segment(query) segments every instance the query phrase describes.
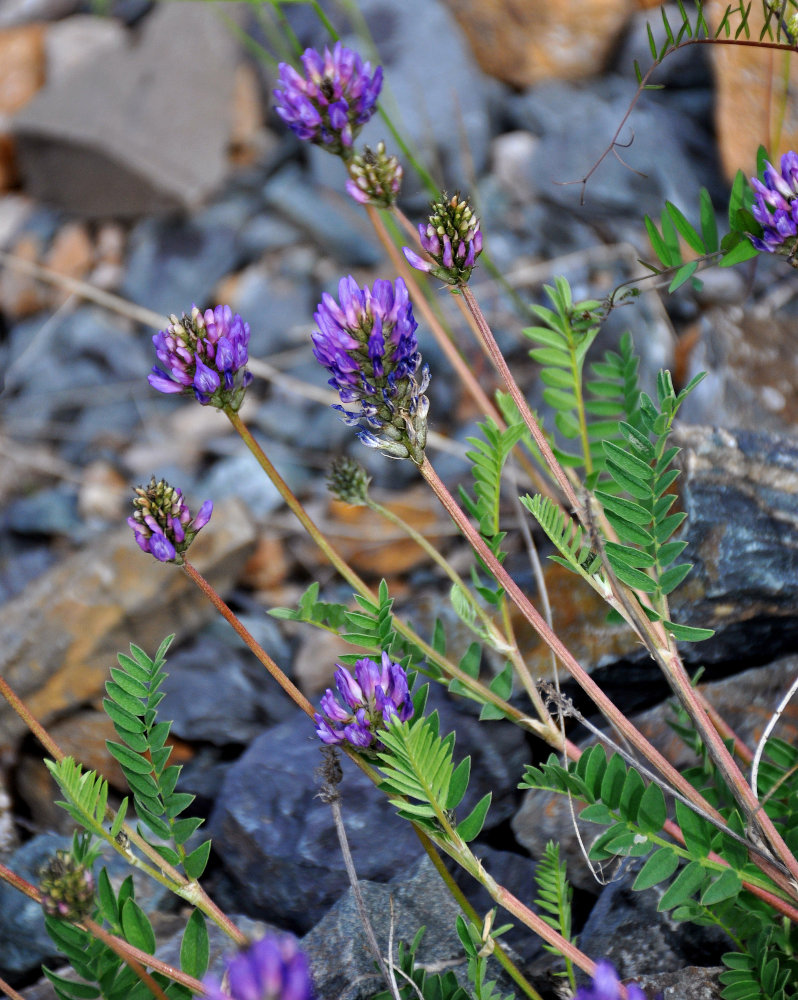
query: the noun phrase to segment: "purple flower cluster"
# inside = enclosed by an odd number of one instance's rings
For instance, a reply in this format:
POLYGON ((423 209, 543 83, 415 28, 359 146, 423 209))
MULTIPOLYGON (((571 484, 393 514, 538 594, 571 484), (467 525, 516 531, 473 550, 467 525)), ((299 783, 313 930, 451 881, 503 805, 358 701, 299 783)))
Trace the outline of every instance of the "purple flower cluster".
POLYGON ((40 884, 41 902, 44 911, 47 915, 71 921, 80 921, 91 914, 95 906, 95 882, 91 870, 66 850, 58 850, 43 871, 40 884))
MULTIPOLYGON (((620 996, 619 989, 620 981, 614 968, 610 962, 606 960, 597 962, 592 984, 588 986, 583 986, 578 990, 574 1000, 619 1000, 620 996)), ((634 984, 626 985, 628 1000, 648 1000, 640 987, 634 984)))
POLYGON ((406 673, 400 665, 391 661, 387 653, 383 651, 381 665, 366 657, 355 663, 355 677, 339 665, 335 675, 336 688, 343 702, 342 706, 332 689, 327 689, 320 702, 321 712, 315 714, 316 731, 323 743, 330 744, 349 743, 357 749, 379 749, 381 745, 375 734, 395 717, 404 722, 413 715, 413 704, 409 693, 406 673))
POLYGON ((323 54, 309 48, 301 56, 305 77, 285 62, 279 65, 278 87, 274 91, 277 113, 299 138, 320 145, 332 153, 347 157, 355 136, 374 113, 382 84, 382 67, 377 67, 372 76, 370 63, 363 63, 359 55, 338 42, 331 51, 326 47, 323 54))
POLYGON ((307 958, 298 948, 294 939, 286 935, 265 937, 254 942, 249 948, 227 962, 227 989, 223 988, 219 980, 209 974, 203 981, 206 991, 207 1000, 312 1000, 314 993, 307 958))
POLYGON ((483 247, 483 239, 479 221, 468 202, 456 194, 449 199, 444 196, 440 201, 432 203, 428 223, 418 225, 420 245, 432 260, 422 258, 410 248, 403 248, 404 256, 414 268, 430 273, 441 280, 452 285, 465 284, 469 279, 477 258, 483 247))
POLYGON ((253 379, 247 368, 250 327, 238 314, 233 314, 229 306, 220 305, 203 313, 194 305, 190 315, 184 314, 181 319, 172 314, 170 326, 152 337, 160 367, 155 366, 148 378, 150 385, 162 393, 192 394, 203 405, 211 404, 221 409, 238 410, 243 400, 244 391, 253 379))
POLYGON ((762 251, 787 255, 792 259, 798 249, 798 154, 791 151, 782 156, 780 173, 767 161, 764 172, 764 183, 757 178, 752 178, 751 183, 756 193, 752 214, 763 230, 762 237, 748 236, 755 248, 762 251))
POLYGON ((164 480, 156 481, 153 475, 148 487, 139 487, 135 489, 136 496, 133 501, 134 514, 126 520, 135 533, 136 541, 140 548, 162 562, 183 563, 183 554, 188 548, 197 534, 209 521, 213 510, 212 501, 206 499, 194 519, 179 488, 173 488, 164 480))
POLYGON ((419 464, 423 461, 428 401, 424 393, 429 383, 429 369, 422 365, 415 333, 417 328, 406 286, 400 277, 395 284, 386 280, 377 280, 372 289, 359 287, 352 276, 339 281, 339 302, 326 292, 314 316, 318 329, 313 332, 314 356, 332 374, 329 383, 339 393, 342 404, 334 406, 350 426, 359 426, 359 440, 393 458, 410 457, 419 464), (346 404, 355 404, 356 409, 345 409, 346 404))

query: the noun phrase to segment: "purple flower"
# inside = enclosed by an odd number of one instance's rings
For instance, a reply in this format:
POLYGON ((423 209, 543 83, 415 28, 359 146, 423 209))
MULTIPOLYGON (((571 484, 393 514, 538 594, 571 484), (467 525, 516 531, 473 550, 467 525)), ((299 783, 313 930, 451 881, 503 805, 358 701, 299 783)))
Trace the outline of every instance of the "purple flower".
POLYGON ((384 143, 380 141, 375 152, 366 146, 362 154, 356 154, 348 163, 349 178, 346 183, 346 190, 354 200, 361 204, 369 204, 385 208, 391 207, 395 202, 399 192, 403 175, 403 169, 396 156, 387 156, 384 143))
MULTIPOLYGON (((798 247, 798 154, 791 151, 784 154, 781 159, 781 174, 767 161, 763 177, 764 183, 757 178, 752 178, 751 183, 756 195, 752 211, 753 216, 763 229, 762 237, 748 235, 755 249, 788 256, 792 264, 798 247)), ((798 266, 797 261, 792 266, 798 266)))
POLYGON ((191 544, 197 534, 209 521, 213 510, 213 503, 207 499, 202 505, 197 515, 193 518, 180 489, 172 487, 163 480, 157 481, 152 476, 149 486, 135 488, 136 496, 133 501, 134 514, 126 520, 134 532, 136 541, 142 550, 154 556, 159 561, 183 564, 183 554, 191 544))
POLYGON ((359 440, 393 458, 410 457, 419 464, 423 461, 427 430, 428 401, 424 393, 429 383, 429 369, 422 365, 415 333, 417 327, 406 287, 400 277, 394 284, 386 280, 377 280, 372 289, 359 287, 352 276, 339 281, 339 302, 326 292, 314 316, 318 328, 313 334, 314 356, 332 374, 329 383, 339 393, 342 405, 335 406, 349 425, 359 427, 359 440))
POLYGON ((304 77, 286 62, 279 65, 278 87, 274 91, 277 113, 299 138, 320 145, 332 153, 349 158, 353 140, 363 126, 373 115, 382 84, 382 68, 378 66, 372 76, 370 63, 363 63, 359 55, 337 42, 332 51, 325 47, 323 55, 309 47, 300 58, 305 71, 304 77))
POLYGON ((403 248, 404 256, 414 268, 427 272, 449 284, 456 285, 465 284, 469 279, 477 258, 483 247, 483 240, 479 221, 466 199, 461 200, 459 194, 455 194, 450 200, 445 197, 431 205, 431 213, 427 223, 418 226, 420 244, 430 259, 425 259, 407 247, 403 248))
MULTIPOLYGON (((621 1000, 619 991, 620 981, 611 963, 605 959, 597 962, 595 972, 591 986, 583 986, 578 990, 574 1000, 621 1000)), ((626 986, 628 1000, 648 1000, 639 986, 632 984, 626 986)))
POLYGON ((337 694, 328 688, 320 702, 321 712, 315 714, 316 731, 322 742, 329 744, 347 742, 359 749, 378 749, 382 746, 375 733, 387 726, 393 716, 404 722, 413 715, 413 704, 409 693, 406 673, 400 664, 392 662, 387 653, 383 651, 380 665, 367 657, 356 662, 354 677, 339 664, 335 676, 337 694))
POLYGON ((229 306, 220 305, 203 313, 194 305, 190 315, 183 314, 182 319, 172 314, 170 325, 152 338, 160 366, 155 366, 148 378, 150 385, 161 392, 193 395, 202 404, 237 412, 241 405, 246 387, 252 382, 252 376, 247 368, 250 328, 238 314, 233 314, 229 306))
POLYGON ((252 943, 249 948, 227 962, 226 976, 227 984, 225 989, 215 976, 209 975, 203 980, 208 1000, 312 1000, 314 993, 307 958, 298 948, 295 940, 288 935, 264 937, 252 943))

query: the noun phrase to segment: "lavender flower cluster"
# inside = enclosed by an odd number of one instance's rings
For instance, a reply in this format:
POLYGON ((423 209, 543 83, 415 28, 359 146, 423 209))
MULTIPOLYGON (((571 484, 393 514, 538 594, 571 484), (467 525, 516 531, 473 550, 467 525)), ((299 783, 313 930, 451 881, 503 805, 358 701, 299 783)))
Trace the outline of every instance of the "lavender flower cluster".
POLYGON ((276 112, 299 138, 319 145, 336 155, 346 155, 360 129, 373 115, 382 84, 382 68, 378 66, 372 76, 369 62, 364 64, 360 55, 337 42, 331 52, 327 47, 322 54, 308 48, 301 57, 305 73, 304 77, 288 63, 280 63, 278 85, 274 92, 276 112))
POLYGON ((235 412, 239 409, 246 388, 253 379, 247 367, 250 326, 227 305, 218 305, 215 309, 202 312, 194 305, 190 315, 183 314, 182 319, 172 314, 170 325, 152 338, 161 367, 155 366, 148 378, 150 385, 161 392, 169 394, 193 394, 200 403, 235 412))
MULTIPOLYGON (((602 960, 596 963, 595 971, 591 985, 579 987, 574 1000, 619 1000, 620 994, 619 990, 620 981, 612 964, 606 960, 602 960)), ((647 1000, 646 996, 642 989, 634 983, 626 985, 628 1000, 647 1000)))
POLYGON ((282 937, 268 936, 254 942, 249 948, 227 962, 226 978, 227 984, 226 990, 215 976, 207 976, 203 982, 205 987, 207 1000, 312 1000, 314 993, 307 958, 298 948, 295 940, 287 935, 282 937))
POLYGON ((750 236, 751 242, 757 250, 793 256, 798 248, 798 171, 798 154, 790 150, 781 157, 781 172, 777 171, 770 162, 765 163, 764 182, 755 177, 750 180, 755 192, 755 202, 751 213, 763 229, 762 237, 750 236))
POLYGON ((339 394, 342 404, 335 406, 347 424, 360 427, 358 436, 363 443, 393 458, 411 457, 419 463, 423 460, 428 402, 424 394, 429 382, 429 369, 422 366, 416 336, 417 327, 405 282, 400 278, 394 283, 386 280, 376 280, 372 289, 359 287, 352 276, 339 282, 339 302, 326 292, 314 316, 318 328, 312 335, 315 357, 332 374, 329 383, 339 394), (356 410, 346 409, 347 404, 355 404, 356 410))
POLYGON ((336 686, 343 704, 338 699, 332 689, 327 689, 320 702, 321 712, 315 714, 317 736, 327 745, 347 742, 357 749, 380 749, 377 733, 395 717, 404 722, 413 715, 413 704, 409 693, 406 673, 400 664, 392 662, 387 653, 383 652, 380 665, 367 657, 355 663, 355 677, 339 665, 335 675, 336 686))
POLYGON ((153 475, 148 486, 135 488, 134 514, 126 520, 134 532, 136 541, 142 550, 154 556, 158 561, 183 563, 183 555, 198 533, 210 520, 213 508, 212 500, 205 500, 196 517, 192 516, 179 488, 172 487, 164 480, 156 481, 153 475))

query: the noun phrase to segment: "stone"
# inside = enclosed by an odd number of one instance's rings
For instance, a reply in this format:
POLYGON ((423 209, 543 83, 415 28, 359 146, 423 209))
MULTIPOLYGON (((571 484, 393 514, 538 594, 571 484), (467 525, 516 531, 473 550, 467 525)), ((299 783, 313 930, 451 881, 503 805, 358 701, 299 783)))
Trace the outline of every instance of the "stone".
MULTIPOLYGON (((192 633, 215 613, 212 607, 189 580, 173 566, 160 564, 137 549, 129 528, 109 532, 37 578, 23 592, 0 609, 0 671, 11 687, 41 722, 47 723, 57 714, 99 695, 118 651, 126 651, 131 640, 152 653, 170 631, 182 636, 192 633)), ((243 506, 232 500, 218 504, 211 520, 192 548, 192 563, 221 594, 229 590, 244 563, 253 538, 252 526, 243 506)), ((11 745, 25 730, 25 726, 7 704, 0 705, 0 729, 2 745, 11 745)))
MULTIPOLYGON (((756 174, 756 154, 760 145, 765 145, 776 163, 783 153, 798 148, 798 97, 785 84, 783 56, 754 47, 723 44, 709 46, 715 81, 715 128, 720 161, 726 180, 731 183, 739 169, 749 176, 756 174)), ((722 0, 711 0, 705 5, 704 12, 711 31, 718 26, 727 6, 722 0)), ((752 4, 748 23, 752 39, 758 38, 764 23, 763 6, 752 4)), ((731 20, 732 32, 740 21, 734 13, 731 20)))
POLYGON ((18 839, 14 821, 13 806, 12 800, 7 787, 7 782, 4 774, 0 771, 0 858, 4 858, 12 852, 18 845, 18 839))
MULTIPOLYGON (((319 784, 313 773, 323 761, 311 721, 300 711, 295 716, 259 736, 240 759, 230 767, 207 826, 226 873, 233 879, 235 896, 241 909, 262 919, 286 922, 301 932, 308 932, 347 888, 348 883, 341 859, 329 806, 316 797, 319 784)), ((341 789, 343 815, 356 870, 361 879, 385 881, 395 875, 397 859, 418 856, 420 845, 410 825, 397 817, 387 799, 357 767, 344 759, 341 789)))
MULTIPOLYGON (((78 221, 65 224, 57 233, 45 257, 45 266, 56 273, 71 278, 83 280, 87 278, 94 261, 94 246, 86 226, 78 221)), ((56 308, 68 300, 72 294, 69 290, 55 287, 50 292, 52 307, 56 308)))
POLYGON ((44 84, 46 72, 45 41, 45 25, 36 23, 0 29, 0 116, 13 115, 26 105, 44 84))
POLYGON ((143 24, 137 44, 118 42, 113 49, 106 49, 54 85, 48 85, 14 118, 13 127, 22 174, 29 194, 86 217, 129 217, 161 210, 196 206, 219 186, 226 173, 237 47, 232 31, 220 26, 216 11, 206 4, 158 5, 143 24))
POLYGON ((50 21, 66 17, 74 13, 80 5, 80 0, 5 0, 0 9, 0 27, 4 28, 41 21, 50 21))
POLYGON ((69 76, 91 62, 110 53, 116 54, 126 47, 128 34, 121 21, 108 17, 93 16, 88 14, 78 14, 71 17, 48 24, 45 38, 47 80, 49 85, 63 85, 69 76))
POLYGON ((752 309, 737 305, 711 309, 702 316, 695 345, 690 353, 684 376, 688 379, 704 370, 708 375, 686 401, 680 415, 684 422, 761 432, 790 433, 798 427, 798 361, 793 347, 795 318, 785 315, 762 315, 752 309))
POLYGON ((632 0, 587 0, 576 6, 565 1, 542 5, 530 5, 517 0, 444 0, 467 37, 481 70, 516 88, 530 87, 549 79, 574 79, 596 75, 602 71, 620 37, 634 6, 632 0))
MULTIPOLYGON (((461 983, 465 986, 465 957, 454 927, 460 910, 426 854, 407 870, 386 885, 360 879, 359 884, 369 919, 382 954, 387 957, 389 937, 392 933, 394 946, 393 961, 397 960, 396 950, 400 941, 410 944, 421 926, 427 927, 416 955, 416 962, 432 972, 453 970, 461 983)), ((301 942, 311 959, 311 967, 318 995, 343 1000, 367 1000, 386 987, 366 943, 365 934, 351 887, 301 942)), ((496 964, 489 969, 489 978, 495 978, 502 969, 496 964)))

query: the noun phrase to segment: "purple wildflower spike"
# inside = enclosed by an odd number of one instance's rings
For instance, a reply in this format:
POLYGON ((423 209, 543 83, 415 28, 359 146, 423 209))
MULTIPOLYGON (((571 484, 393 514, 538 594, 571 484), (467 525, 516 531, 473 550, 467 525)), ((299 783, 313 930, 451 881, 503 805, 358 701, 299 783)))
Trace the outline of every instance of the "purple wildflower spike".
POLYGON ((404 256, 413 267, 431 274, 448 284, 459 285, 467 283, 483 246, 483 240, 479 221, 467 200, 461 199, 458 193, 448 200, 444 194, 442 200, 432 203, 430 216, 427 223, 418 225, 419 238, 422 248, 429 257, 424 258, 408 247, 403 248, 404 256))
POLYGON ((413 705, 409 692, 406 673, 400 664, 392 662, 387 653, 383 651, 380 665, 367 657, 355 663, 355 677, 339 665, 335 675, 337 694, 328 688, 320 702, 321 712, 315 714, 317 736, 326 744, 336 744, 346 742, 359 749, 381 749, 376 733, 387 726, 392 718, 397 717, 402 723, 413 715, 413 705))
MULTIPOLYGON (((619 989, 620 981, 614 968, 608 960, 602 960, 597 962, 592 984, 588 986, 583 986, 578 990, 574 1000, 619 1000, 620 996, 619 989)), ((628 984, 626 987, 628 1000, 648 1000, 640 987, 635 984, 628 984)))
POLYGON ((387 156, 384 143, 380 141, 375 152, 366 146, 362 154, 356 154, 348 163, 349 180, 345 183, 347 191, 353 199, 361 204, 368 204, 387 209, 394 204, 399 192, 403 175, 403 169, 396 156, 387 156))
POLYGON ((337 42, 332 51, 325 47, 323 55, 309 47, 300 58, 305 71, 304 77, 286 62, 279 65, 278 87, 273 91, 277 113, 299 138, 319 145, 334 154, 350 159, 353 140, 363 126, 373 115, 382 84, 382 67, 377 67, 372 76, 370 63, 363 63, 360 55, 337 42))
POLYGON ((781 173, 777 172, 771 163, 766 162, 762 181, 752 177, 751 183, 756 195, 751 211, 755 219, 762 227, 762 238, 749 234, 750 241, 757 250, 787 256, 791 265, 798 268, 796 253, 798 249, 798 154, 790 150, 781 157, 781 173))
POLYGON ((199 531, 209 522, 214 505, 207 499, 193 519, 180 489, 172 487, 163 480, 156 481, 153 475, 148 486, 135 488, 136 497, 133 501, 134 514, 126 520, 134 532, 137 543, 142 550, 154 556, 159 561, 183 564, 183 556, 199 531))
POLYGON ((424 393, 429 383, 429 369, 422 365, 415 334, 417 328, 406 286, 400 277, 396 283, 378 279, 372 288, 360 288, 351 276, 339 282, 339 302, 326 292, 314 316, 317 327, 312 336, 315 357, 332 374, 329 383, 339 394, 342 405, 334 406, 349 425, 359 427, 360 441, 392 458, 412 458, 418 465, 423 461, 427 430, 426 421, 429 403, 424 393))
POLYGON ((203 313, 194 305, 190 315, 183 314, 182 319, 172 314, 170 325, 152 338, 160 366, 155 366, 148 378, 149 384, 160 392, 193 395, 202 404, 238 412, 246 389, 253 377, 247 368, 250 327, 238 314, 233 314, 229 306, 220 305, 203 313))
POLYGON ((314 992, 307 957, 299 949, 293 937, 272 935, 260 939, 251 944, 249 948, 227 961, 226 988, 215 977, 209 974, 203 981, 206 991, 207 1000, 313 1000, 314 992))

